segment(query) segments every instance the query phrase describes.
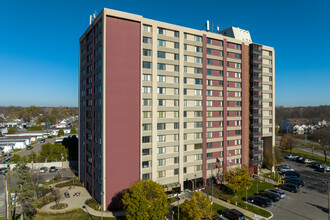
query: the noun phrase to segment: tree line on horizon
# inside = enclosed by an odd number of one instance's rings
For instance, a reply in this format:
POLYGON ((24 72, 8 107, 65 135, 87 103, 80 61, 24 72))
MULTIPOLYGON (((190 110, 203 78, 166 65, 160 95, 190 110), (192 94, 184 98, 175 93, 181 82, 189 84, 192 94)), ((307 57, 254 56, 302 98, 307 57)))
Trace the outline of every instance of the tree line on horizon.
POLYGON ((311 118, 329 120, 330 118, 330 105, 319 105, 321 106, 316 106, 296 107, 289 107, 279 106, 275 107, 275 119, 277 124, 278 124, 283 120, 289 118, 302 118, 313 119, 311 118))
POLYGON ((2 114, 6 117, 7 121, 11 121, 15 119, 22 119, 26 122, 29 122, 32 118, 36 118, 38 123, 44 122, 48 119, 51 123, 55 123, 60 120, 69 117, 78 115, 79 110, 78 107, 42 107, 32 106, 28 107, 14 106, 9 106, 7 107, 0 107, 0 115, 2 114))

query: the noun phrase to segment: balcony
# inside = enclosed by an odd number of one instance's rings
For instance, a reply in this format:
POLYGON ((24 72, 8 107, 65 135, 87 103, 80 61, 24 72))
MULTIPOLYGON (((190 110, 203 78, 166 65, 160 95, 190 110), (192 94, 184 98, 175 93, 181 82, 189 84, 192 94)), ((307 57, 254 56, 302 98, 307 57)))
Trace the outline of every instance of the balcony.
POLYGON ((262 125, 262 123, 252 123, 251 126, 256 127, 261 127, 262 125))
POLYGON ((256 86, 254 84, 251 88, 253 89, 251 90, 262 90, 262 86, 256 86))
POLYGON ((251 136, 255 137, 258 136, 262 136, 262 133, 260 132, 251 132, 250 135, 251 136))
POLYGON ((257 100, 258 99, 262 99, 262 96, 260 95, 254 95, 253 94, 252 99, 257 100))
POLYGON ((253 76, 252 79, 254 81, 261 81, 262 79, 262 77, 258 76, 253 76))
POLYGON ((253 151, 253 154, 254 156, 263 154, 263 151, 261 150, 257 151, 253 151))
POLYGON ((249 116, 252 116, 253 118, 257 118, 262 117, 262 114, 256 113, 254 113, 249 116))
POLYGON ((262 108, 262 105, 254 104, 255 105, 251 105, 251 108, 257 109, 258 108, 262 108))
POLYGON ((251 141, 250 144, 251 145, 255 147, 258 146, 262 146, 263 144, 263 142, 261 141, 251 141))

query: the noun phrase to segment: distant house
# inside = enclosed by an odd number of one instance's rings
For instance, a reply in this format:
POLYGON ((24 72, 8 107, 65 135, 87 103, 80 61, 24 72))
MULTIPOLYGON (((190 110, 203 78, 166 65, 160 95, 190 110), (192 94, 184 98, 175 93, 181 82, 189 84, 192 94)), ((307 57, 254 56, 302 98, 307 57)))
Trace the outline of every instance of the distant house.
POLYGON ((280 122, 279 127, 279 133, 289 133, 293 134, 294 127, 290 122, 288 119, 284 119, 284 120, 280 122))

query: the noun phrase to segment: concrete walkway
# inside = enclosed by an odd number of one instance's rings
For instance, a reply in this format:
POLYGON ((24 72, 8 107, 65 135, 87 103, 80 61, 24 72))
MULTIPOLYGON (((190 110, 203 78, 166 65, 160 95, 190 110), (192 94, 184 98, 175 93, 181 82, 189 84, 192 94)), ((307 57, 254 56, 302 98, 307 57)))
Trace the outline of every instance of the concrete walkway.
POLYGON ((64 209, 58 210, 54 210, 50 208, 52 206, 56 204, 57 203, 53 202, 44 206, 41 210, 46 211, 57 212, 61 212, 71 210, 77 208, 83 208, 81 207, 85 205, 85 202, 86 200, 92 198, 84 187, 73 186, 69 191, 68 187, 64 187, 56 190, 60 190, 60 198, 59 203, 64 203, 68 204, 68 207, 64 209), (70 195, 70 198, 66 198, 64 195, 65 190, 66 191, 68 191, 70 195), (73 194, 77 192, 80 192, 80 196, 78 197, 74 197, 73 194))

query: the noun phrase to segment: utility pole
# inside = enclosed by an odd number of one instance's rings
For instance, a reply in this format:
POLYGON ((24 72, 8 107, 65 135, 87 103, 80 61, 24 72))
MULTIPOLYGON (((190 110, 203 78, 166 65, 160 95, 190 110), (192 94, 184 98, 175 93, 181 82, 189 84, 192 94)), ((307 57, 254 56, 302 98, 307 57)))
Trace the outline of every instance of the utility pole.
POLYGON ((5 179, 5 191, 6 195, 5 193, 6 207, 6 220, 9 220, 9 206, 8 202, 9 204, 8 197, 8 188, 7 177, 5 173, 3 172, 0 173, 1 174, 3 174, 5 179))

